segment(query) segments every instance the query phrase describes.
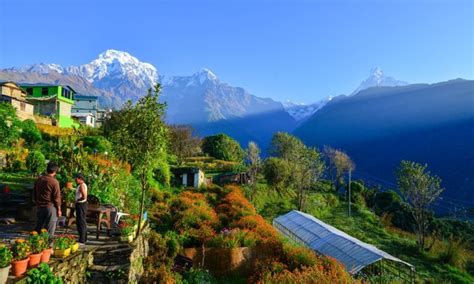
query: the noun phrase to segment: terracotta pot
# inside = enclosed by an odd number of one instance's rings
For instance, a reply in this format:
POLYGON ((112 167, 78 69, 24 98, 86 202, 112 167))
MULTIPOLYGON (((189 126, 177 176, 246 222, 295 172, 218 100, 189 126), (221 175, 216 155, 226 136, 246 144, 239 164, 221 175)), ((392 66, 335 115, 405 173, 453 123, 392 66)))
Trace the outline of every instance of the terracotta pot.
POLYGON ((76 243, 70 246, 71 250, 71 253, 76 253, 74 252, 78 251, 79 247, 79 243, 76 242, 76 243))
POLYGON ((0 284, 5 284, 7 282, 10 268, 11 268, 11 265, 8 266, 3 268, 0 268, 0 284))
POLYGON ((50 257, 53 251, 51 248, 47 248, 49 249, 45 249, 42 253, 41 259, 41 263, 48 263, 50 259, 50 257))
POLYGON ((22 260, 12 262, 12 272, 15 277, 16 277, 20 276, 26 272, 29 260, 29 257, 26 258, 22 260))
POLYGON ((63 258, 69 256, 71 252, 71 248, 68 248, 64 250, 55 249, 54 251, 54 255, 55 257, 59 257, 63 258))
POLYGON ((37 253, 39 254, 30 254, 29 258, 28 267, 29 268, 37 267, 40 262, 42 255, 42 253, 37 253))

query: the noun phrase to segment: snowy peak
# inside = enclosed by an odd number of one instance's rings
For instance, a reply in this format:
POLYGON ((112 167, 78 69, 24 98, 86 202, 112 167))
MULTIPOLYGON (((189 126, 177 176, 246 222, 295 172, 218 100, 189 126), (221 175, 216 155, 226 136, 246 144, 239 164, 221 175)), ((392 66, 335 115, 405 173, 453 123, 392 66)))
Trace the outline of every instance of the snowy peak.
POLYGON ((19 72, 31 72, 43 74, 47 74, 51 72, 63 73, 64 71, 63 67, 58 64, 50 64, 40 63, 38 64, 33 64, 20 67, 11 67, 13 68, 6 69, 6 71, 19 72))
POLYGON ((310 104, 298 103, 293 102, 288 100, 282 103, 286 111, 299 123, 303 122, 305 120, 311 116, 316 112, 326 105, 332 98, 333 97, 329 97, 314 103, 310 104))
POLYGON ((353 91, 351 95, 354 95, 363 90, 372 87, 384 87, 403 86, 408 84, 407 82, 401 81, 389 76, 386 76, 384 72, 381 68, 377 67, 370 69, 370 73, 368 78, 361 82, 361 83, 357 89, 353 91))
POLYGON ((207 68, 202 68, 201 70, 193 75, 193 77, 197 77, 199 81, 201 84, 205 82, 206 81, 217 81, 218 79, 216 75, 210 70, 207 68))
POLYGON ((169 87, 175 87, 179 86, 184 88, 189 87, 195 87, 205 85, 206 83, 215 84, 219 84, 220 82, 218 78, 210 69, 206 68, 201 68, 199 71, 189 76, 164 76, 160 78, 160 80, 164 87, 168 86, 169 87))
POLYGON ((94 83, 105 79, 110 80, 110 78, 121 80, 128 80, 134 83, 139 88, 150 87, 158 81, 158 71, 154 66, 148 63, 142 62, 135 57, 126 52, 111 49, 99 54, 98 59, 95 59, 89 63, 79 66, 72 66, 67 69, 69 73, 81 76, 94 83))

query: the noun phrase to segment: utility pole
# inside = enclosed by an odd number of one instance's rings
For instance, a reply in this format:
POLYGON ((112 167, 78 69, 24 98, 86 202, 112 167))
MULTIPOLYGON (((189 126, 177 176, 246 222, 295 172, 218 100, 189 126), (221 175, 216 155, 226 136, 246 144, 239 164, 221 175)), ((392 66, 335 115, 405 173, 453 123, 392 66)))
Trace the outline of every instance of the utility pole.
POLYGON ((348 174, 349 179, 348 190, 348 214, 350 218, 351 216, 351 173, 352 169, 350 167, 348 174))

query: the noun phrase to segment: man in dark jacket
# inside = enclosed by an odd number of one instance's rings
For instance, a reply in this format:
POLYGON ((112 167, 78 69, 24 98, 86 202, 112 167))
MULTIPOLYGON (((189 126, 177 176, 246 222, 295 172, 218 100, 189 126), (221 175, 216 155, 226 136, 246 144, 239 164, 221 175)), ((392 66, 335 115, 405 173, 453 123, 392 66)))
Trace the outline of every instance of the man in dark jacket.
POLYGON ((55 177, 59 168, 57 164, 53 162, 49 162, 47 166, 46 174, 40 177, 35 181, 34 188, 34 197, 37 209, 37 216, 36 231, 39 233, 43 228, 47 229, 50 236, 54 236, 57 220, 62 215, 61 208, 61 195, 59 183, 55 177))

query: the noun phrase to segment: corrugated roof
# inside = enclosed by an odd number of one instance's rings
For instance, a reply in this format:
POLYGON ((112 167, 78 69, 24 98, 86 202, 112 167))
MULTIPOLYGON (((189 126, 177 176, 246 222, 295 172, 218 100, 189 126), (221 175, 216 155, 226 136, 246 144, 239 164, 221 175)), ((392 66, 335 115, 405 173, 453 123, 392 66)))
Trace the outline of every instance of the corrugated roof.
POLYGON ((283 234, 291 238, 296 238, 298 241, 321 254, 335 258, 344 265, 349 273, 354 274, 358 272, 365 267, 380 260, 385 259, 404 264, 414 269, 412 265, 397 258, 379 249, 374 246, 361 241, 333 227, 310 215, 299 211, 294 210, 286 214, 278 217, 273 222, 274 227, 283 234))

